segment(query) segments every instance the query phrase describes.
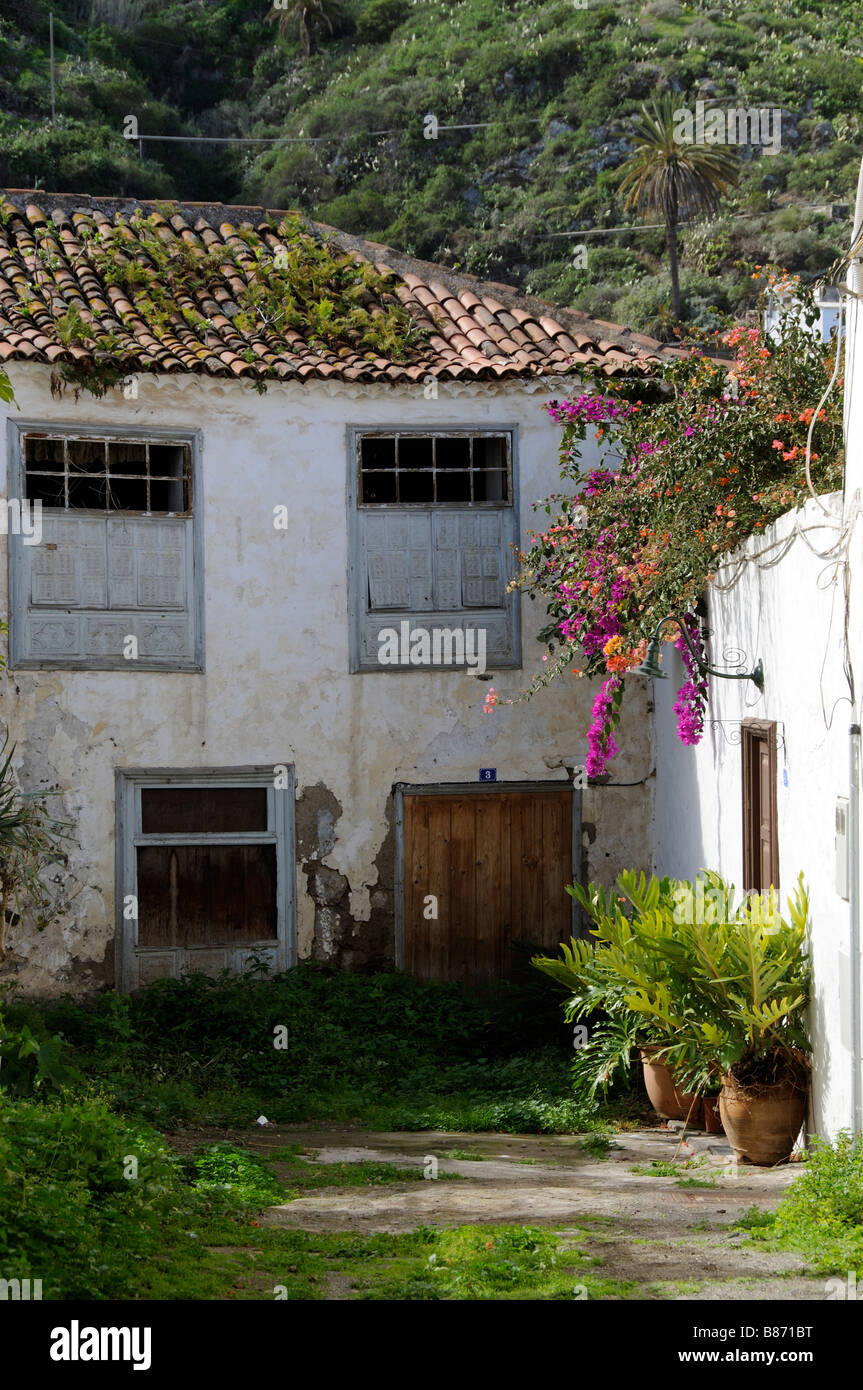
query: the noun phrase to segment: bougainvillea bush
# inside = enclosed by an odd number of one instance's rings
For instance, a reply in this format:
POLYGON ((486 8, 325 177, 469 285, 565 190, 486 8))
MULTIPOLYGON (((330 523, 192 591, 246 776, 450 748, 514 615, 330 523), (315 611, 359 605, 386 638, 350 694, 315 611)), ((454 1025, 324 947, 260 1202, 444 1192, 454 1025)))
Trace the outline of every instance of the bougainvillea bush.
MULTIPOLYGON (((819 409, 836 367, 834 343, 823 345, 811 329, 815 319, 811 298, 796 284, 769 274, 767 292, 791 292, 802 313, 789 306, 773 339, 757 327, 735 327, 662 369, 659 379, 635 392, 631 383, 603 383, 567 401, 551 401, 545 408, 562 429, 561 472, 575 490, 536 504, 550 518, 544 530, 532 533, 531 549, 519 555, 520 571, 513 584, 547 605, 549 619, 540 636, 548 648, 542 670, 519 699, 528 698, 556 676, 602 677, 588 737, 587 776, 600 777, 617 750, 614 736, 627 675, 644 660, 649 636, 664 617, 673 614, 683 622, 696 653, 703 655, 705 638, 695 609, 724 554, 810 496, 806 479, 807 438, 812 427, 809 462, 813 490, 828 493, 842 484, 841 375, 819 409), (609 446, 601 466, 583 472, 580 446, 589 431, 609 446)), ((708 687, 677 626, 668 623, 662 635, 680 648, 688 675, 675 704, 680 739, 689 744, 699 742, 708 687)), ((487 712, 500 700, 493 688, 485 699, 487 712)))

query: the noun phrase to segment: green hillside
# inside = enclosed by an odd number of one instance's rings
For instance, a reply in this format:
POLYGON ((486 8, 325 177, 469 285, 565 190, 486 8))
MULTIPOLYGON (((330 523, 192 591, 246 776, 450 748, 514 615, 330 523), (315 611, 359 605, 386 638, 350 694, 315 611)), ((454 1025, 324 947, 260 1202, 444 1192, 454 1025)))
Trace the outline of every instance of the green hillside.
POLYGON ((860 157, 863 50, 854 0, 764 0, 759 4, 608 3, 562 0, 347 0, 339 34, 317 30, 318 51, 306 60, 297 34, 282 38, 267 18, 268 0, 2 0, 0 27, 0 185, 68 192, 253 203, 301 211, 348 230, 649 332, 670 333, 669 292, 661 229, 594 234, 632 221, 616 193, 615 171, 626 155, 626 121, 653 92, 671 88, 685 104, 782 108, 782 149, 775 155, 745 149, 741 181, 714 221, 683 230, 683 317, 708 327, 753 302, 748 266, 768 259, 812 276, 826 269, 845 246, 860 157), (124 123, 131 114, 143 136, 197 135, 212 143, 123 139, 124 123), (54 8, 56 117, 52 122, 47 15, 54 8), (443 126, 472 126, 424 137, 428 112, 443 126), (221 136, 283 143, 216 144, 221 136))

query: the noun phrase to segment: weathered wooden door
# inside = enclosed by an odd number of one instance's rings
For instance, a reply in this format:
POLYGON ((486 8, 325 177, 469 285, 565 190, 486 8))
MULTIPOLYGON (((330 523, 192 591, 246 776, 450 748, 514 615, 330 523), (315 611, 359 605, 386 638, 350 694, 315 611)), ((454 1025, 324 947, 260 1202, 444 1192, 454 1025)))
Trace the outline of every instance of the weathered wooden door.
POLYGON ((425 979, 457 979, 476 983, 509 975, 513 964, 513 943, 524 942, 552 950, 572 935, 572 901, 564 887, 573 880, 573 799, 579 797, 568 784, 526 789, 507 789, 504 783, 501 790, 412 788, 402 795, 402 907, 403 965, 408 972, 425 979))

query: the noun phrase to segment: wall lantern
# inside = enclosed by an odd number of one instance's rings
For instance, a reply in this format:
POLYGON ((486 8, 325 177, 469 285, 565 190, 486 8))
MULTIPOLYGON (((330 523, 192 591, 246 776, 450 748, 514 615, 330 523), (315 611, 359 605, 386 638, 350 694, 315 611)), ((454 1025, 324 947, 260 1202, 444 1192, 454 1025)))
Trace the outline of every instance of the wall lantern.
POLYGON ((726 679, 741 680, 751 679, 760 691, 764 691, 764 674, 762 662, 758 660, 753 670, 749 672, 736 672, 714 668, 702 660, 694 650, 685 624, 672 614, 658 623, 648 645, 647 653, 643 662, 636 668, 636 672, 656 679, 668 678, 661 667, 659 655, 661 641, 660 634, 666 624, 673 623, 677 625, 699 670, 703 673, 726 679))

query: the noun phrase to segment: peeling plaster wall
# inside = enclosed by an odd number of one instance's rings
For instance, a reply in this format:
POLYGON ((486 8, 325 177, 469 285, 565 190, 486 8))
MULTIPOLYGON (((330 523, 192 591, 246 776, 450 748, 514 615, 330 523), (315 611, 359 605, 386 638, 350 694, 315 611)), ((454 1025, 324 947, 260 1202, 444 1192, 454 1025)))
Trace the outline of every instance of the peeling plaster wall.
MULTIPOLYGON (((47 368, 18 365, 10 371, 21 417, 93 427, 128 426, 203 430, 203 504, 205 572, 205 673, 18 671, 3 674, 0 717, 10 730, 24 787, 63 787, 65 816, 76 824, 69 868, 56 874, 57 919, 39 934, 27 918, 10 928, 2 977, 14 976, 25 994, 82 993, 113 983, 115 809, 113 780, 115 767, 213 767, 292 762, 297 776, 298 953, 366 968, 393 959, 393 782, 477 781, 479 766, 497 766, 499 780, 563 778, 562 757, 583 759, 595 683, 560 681, 527 703, 482 714, 487 683, 460 672, 348 674, 346 428, 350 424, 456 426, 519 423, 522 540, 534 520, 529 502, 559 489, 558 432, 542 410, 543 401, 572 389, 572 383, 441 384, 438 400, 425 400, 421 388, 356 387, 338 383, 272 385, 264 397, 242 384, 176 376, 140 377, 139 399, 50 397, 47 368), (288 532, 273 529, 273 507, 289 506, 288 532)), ((652 782, 630 788, 596 787, 584 791, 585 872, 609 883, 621 867, 647 867, 652 782)), ((632 682, 613 781, 638 782, 651 771, 645 692, 632 682)), ((542 649, 533 639, 543 611, 524 599, 524 672, 497 673, 493 683, 502 696, 518 692, 540 663, 542 649)))
MULTIPOLYGON (((717 869, 740 889, 742 882, 742 801, 740 723, 743 718, 777 721, 777 799, 780 890, 784 902, 802 870, 810 891, 814 998, 809 1019, 814 1052, 811 1129, 829 1137, 850 1123, 851 1058, 849 1048, 849 907, 836 891, 835 810, 837 797, 848 795, 848 687, 842 671, 842 586, 835 567, 814 555, 798 537, 774 568, 746 567, 734 587, 710 592, 711 661, 721 666, 726 648, 742 649, 750 666, 760 656, 766 672, 763 696, 752 683, 711 679, 708 722, 702 744, 693 749, 679 744, 672 704, 685 675, 679 654, 666 644, 662 658, 671 680, 655 681, 656 719, 655 872, 691 879, 701 867, 717 869)), ((751 554, 792 534, 797 514, 789 513, 738 552, 751 554)), ((811 544, 825 551, 838 533, 822 528, 808 532, 811 544)), ((809 501, 801 515, 801 526, 816 527, 823 517, 816 503, 809 501)), ((850 634, 852 654, 861 648, 860 620, 850 634)), ((828 498, 835 517, 841 513, 841 495, 828 498)))

